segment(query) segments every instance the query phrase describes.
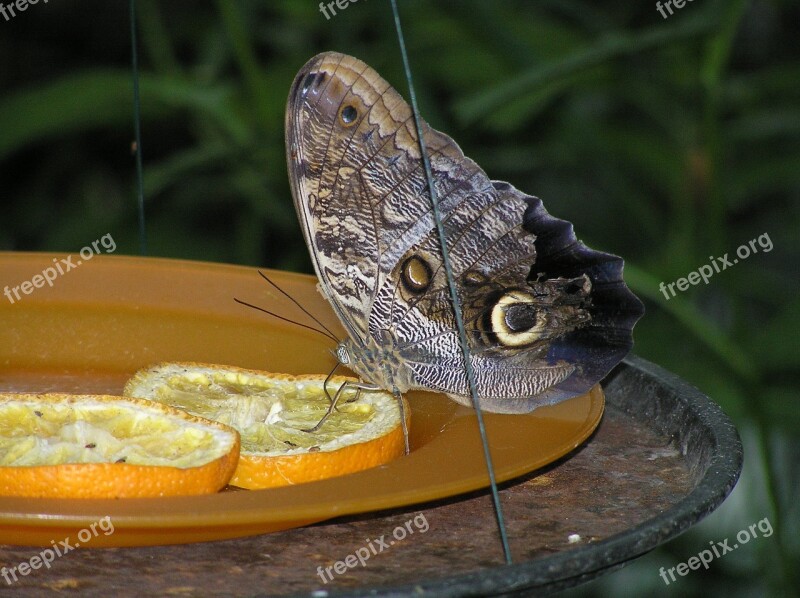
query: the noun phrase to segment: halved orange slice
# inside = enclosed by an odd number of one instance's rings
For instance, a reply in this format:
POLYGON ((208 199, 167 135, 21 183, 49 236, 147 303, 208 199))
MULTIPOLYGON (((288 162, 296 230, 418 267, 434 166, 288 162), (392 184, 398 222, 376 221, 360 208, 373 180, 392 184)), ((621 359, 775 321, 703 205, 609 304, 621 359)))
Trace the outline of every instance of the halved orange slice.
POLYGON ((171 407, 149 401, 102 395, 35 394, 2 393, 0 397, 0 496, 75 498, 117 498, 191 495, 217 492, 227 484, 238 462, 240 438, 235 430, 220 423, 203 419, 171 407))
MULTIPOLYGON (((338 407, 316 432, 303 431, 314 427, 327 411, 330 402, 323 389, 324 375, 297 376, 242 369, 229 366, 193 363, 162 363, 137 373, 126 385, 124 395, 154 400, 233 427, 241 433, 242 444, 238 467, 230 484, 249 489, 266 488, 306 482, 347 474, 383 464, 404 454, 404 440, 398 403, 389 392, 346 389, 338 407)), ((347 379, 355 383, 353 378, 335 377, 328 381, 328 391, 332 396, 347 379)))

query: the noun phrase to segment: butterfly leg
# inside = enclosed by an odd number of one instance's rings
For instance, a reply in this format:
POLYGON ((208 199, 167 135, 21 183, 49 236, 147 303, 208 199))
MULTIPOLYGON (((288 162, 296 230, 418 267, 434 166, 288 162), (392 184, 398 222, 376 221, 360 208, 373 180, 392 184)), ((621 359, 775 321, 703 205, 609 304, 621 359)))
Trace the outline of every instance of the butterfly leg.
MULTIPOLYGON (((310 433, 316 432, 324 423, 336 408, 336 406, 345 389, 352 384, 349 382, 344 382, 339 388, 332 399, 328 409, 318 423, 312 428, 301 430, 310 433)), ((326 387, 325 391, 330 399, 328 392, 326 387)))
MULTIPOLYGON (((332 398, 328 389, 328 384, 336 370, 341 364, 337 363, 330 372, 325 379, 323 384, 323 388, 326 395, 332 405, 335 404, 335 400, 333 396, 332 398)), ((342 387, 341 386, 336 395, 337 396, 342 387)), ((329 413, 325 415, 325 419, 328 417, 329 413)), ((317 427, 318 427, 322 424, 318 424, 317 427)))

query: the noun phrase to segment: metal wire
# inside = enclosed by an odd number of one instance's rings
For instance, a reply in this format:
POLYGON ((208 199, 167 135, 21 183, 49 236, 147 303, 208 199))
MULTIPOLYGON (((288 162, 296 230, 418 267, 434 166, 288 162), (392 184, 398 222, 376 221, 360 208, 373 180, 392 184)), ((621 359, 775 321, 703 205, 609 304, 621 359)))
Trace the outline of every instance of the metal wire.
POLYGON ((460 303, 451 265, 440 211, 428 155, 423 136, 416 96, 398 10, 396 0, 391 0, 391 4, 406 77, 408 83, 410 100, 415 122, 421 154, 431 198, 433 214, 441 246, 444 269, 448 284, 465 365, 465 369, 482 442, 489 478, 494 509, 506 564, 512 564, 512 560, 494 470, 481 408, 480 407, 475 379, 460 303))

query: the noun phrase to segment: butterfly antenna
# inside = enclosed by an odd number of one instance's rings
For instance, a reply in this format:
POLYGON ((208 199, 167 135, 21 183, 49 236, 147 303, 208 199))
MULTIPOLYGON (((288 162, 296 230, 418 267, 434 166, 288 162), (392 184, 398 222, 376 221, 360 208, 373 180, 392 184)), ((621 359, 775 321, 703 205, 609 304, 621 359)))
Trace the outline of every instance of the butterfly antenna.
POLYGON ((276 318, 289 323, 294 324, 321 334, 337 343, 339 342, 339 339, 334 336, 327 330, 321 330, 312 326, 287 318, 264 308, 254 305, 236 298, 233 300, 240 304, 257 310, 276 318))
POLYGON ((317 324, 335 341, 338 342, 336 335, 316 317, 311 313, 293 297, 290 295, 280 287, 265 274, 259 270, 258 272, 261 277, 269 284, 288 299, 317 324))
POLYGON ((447 278, 450 296, 464 361, 465 370, 483 446, 495 515, 506 564, 512 564, 512 559, 491 455, 480 405, 472 362, 459 299, 450 263, 445 234, 429 159, 424 141, 421 120, 419 114, 405 42, 402 32, 399 13, 396 0, 390 0, 406 78, 408 83, 410 100, 424 169, 430 194, 433 214, 442 252, 442 260, 447 278))

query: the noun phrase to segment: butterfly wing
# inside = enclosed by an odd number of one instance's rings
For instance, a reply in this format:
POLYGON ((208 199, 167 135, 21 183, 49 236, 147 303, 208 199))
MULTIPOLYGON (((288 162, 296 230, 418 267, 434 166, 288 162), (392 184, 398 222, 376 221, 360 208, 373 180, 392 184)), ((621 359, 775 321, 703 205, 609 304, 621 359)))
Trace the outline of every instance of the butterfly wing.
MULTIPOLYGON (((362 61, 336 53, 324 53, 310 60, 297 76, 287 106, 287 153, 293 194, 297 211, 322 289, 352 339, 356 359, 352 367, 364 378, 387 387, 438 389, 467 404, 469 392, 432 210, 410 107, 394 89, 362 61)), ((612 256, 589 251, 573 237, 570 225, 546 215, 540 201, 490 179, 449 137, 423 125, 454 275, 457 281, 482 405, 490 411, 521 412, 586 391, 630 349, 630 323, 613 322, 608 329, 620 331, 624 352, 605 351, 601 365, 588 368, 579 359, 589 356, 566 340, 574 331, 595 325, 590 294, 594 280, 581 269, 580 262, 596 260, 598 274, 612 256), (541 251, 553 249, 576 259, 563 274, 557 271, 563 260, 541 257, 541 251), (540 262, 553 266, 541 277, 528 281, 532 263, 538 273, 540 262)))

